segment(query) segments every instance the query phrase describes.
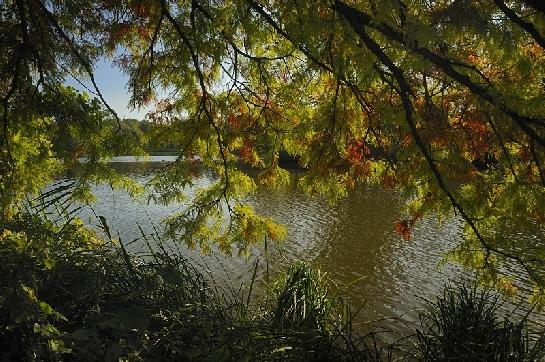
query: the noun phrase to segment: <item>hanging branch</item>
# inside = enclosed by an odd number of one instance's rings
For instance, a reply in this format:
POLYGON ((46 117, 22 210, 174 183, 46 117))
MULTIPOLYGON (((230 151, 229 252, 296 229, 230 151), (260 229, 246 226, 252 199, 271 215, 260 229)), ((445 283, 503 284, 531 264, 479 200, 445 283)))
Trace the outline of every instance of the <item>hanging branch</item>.
POLYGON ((8 92, 1 100, 3 106, 2 125, 2 135, 0 135, 0 147, 6 145, 5 149, 8 156, 8 161, 11 165, 14 163, 9 144, 8 134, 9 124, 8 112, 10 99, 14 96, 18 89, 19 83, 19 78, 21 74, 22 63, 29 46, 29 41, 28 28, 24 4, 22 0, 17 0, 17 12, 19 13, 20 21, 20 27, 22 35, 22 41, 15 49, 13 77, 10 84, 8 92))
POLYGON ((76 58, 83 67, 92 84, 95 91, 103 104, 114 117, 117 123, 118 131, 121 129, 120 119, 117 114, 104 98, 96 82, 90 63, 79 51, 76 45, 64 31, 53 14, 45 6, 41 1, 35 0, 36 4, 37 4, 49 23, 55 30, 61 38, 65 41, 76 58))
POLYGON ((491 252, 516 261, 524 268, 530 277, 542 287, 544 285, 542 280, 524 261, 521 257, 511 254, 492 246, 481 234, 473 220, 446 186, 445 182, 423 140, 419 135, 414 117, 414 108, 410 99, 411 89, 407 81, 402 69, 395 65, 393 61, 389 58, 376 41, 367 34, 363 25, 359 23, 357 18, 347 16, 345 18, 353 29, 371 52, 390 70, 399 86, 398 93, 402 100, 406 119, 410 129, 412 137, 426 160, 440 188, 445 194, 453 206, 460 214, 464 220, 469 226, 480 243, 486 252, 485 263, 487 263, 491 252))
POLYGON ((222 193, 222 197, 225 198, 227 205, 230 209, 230 205, 227 201, 227 192, 230 180, 229 181, 228 165, 222 138, 219 127, 215 123, 211 111, 209 107, 210 103, 209 95, 206 87, 204 75, 200 67, 198 56, 192 44, 180 25, 172 15, 169 10, 165 0, 161 0, 162 10, 166 18, 171 24, 182 41, 182 42, 189 50, 201 90, 202 94, 201 103, 206 116, 211 127, 213 128, 216 135, 216 139, 222 160, 225 177, 225 181, 222 193))
POLYGON ((494 0, 495 3, 500 9, 510 20, 516 24, 525 31, 530 34, 539 45, 545 50, 545 39, 535 27, 532 23, 526 21, 517 15, 517 13, 508 7, 503 0, 494 0))
POLYGON ((545 127, 545 119, 523 116, 509 106, 503 101, 501 96, 495 96, 499 93, 490 85, 485 87, 473 81, 471 77, 456 70, 455 66, 461 65, 424 47, 419 46, 417 42, 409 42, 405 34, 394 29, 389 25, 375 21, 371 16, 340 1, 336 0, 330 8, 358 27, 368 26, 378 31, 388 39, 397 42, 405 48, 413 51, 440 68, 444 73, 459 83, 467 88, 474 94, 496 107, 505 114, 509 116, 520 128, 525 133, 533 139, 541 146, 545 148, 545 138, 541 137, 534 129, 530 127, 530 124, 545 127))
POLYGON ((319 67, 323 70, 334 75, 340 82, 350 88, 354 94, 359 93, 356 96, 361 105, 365 108, 364 103, 361 103, 360 99, 362 99, 361 92, 357 86, 347 79, 345 75, 337 71, 316 56, 302 44, 295 41, 293 37, 282 28, 263 7, 260 3, 254 0, 246 0, 251 9, 258 13, 275 31, 285 39, 292 43, 292 45, 300 51, 315 65, 319 67))
POLYGON ((142 70, 143 64, 148 54, 150 55, 148 75, 148 90, 151 91, 153 75, 154 49, 155 44, 157 40, 164 18, 164 14, 162 10, 159 19, 151 38, 149 45, 142 55, 142 57, 137 67, 136 75, 133 82, 133 99, 136 99, 136 92, 138 79, 140 76, 142 70))

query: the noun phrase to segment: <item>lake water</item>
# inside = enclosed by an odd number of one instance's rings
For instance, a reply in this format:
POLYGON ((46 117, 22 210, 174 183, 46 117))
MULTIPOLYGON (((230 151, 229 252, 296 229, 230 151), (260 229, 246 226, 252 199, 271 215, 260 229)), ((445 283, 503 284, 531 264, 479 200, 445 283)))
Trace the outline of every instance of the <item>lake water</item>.
MULTIPOLYGON (((406 241, 393 231, 393 224, 402 217, 402 203, 395 193, 374 189, 358 189, 334 206, 321 199, 306 196, 293 185, 282 190, 261 189, 247 200, 258 212, 272 217, 285 225, 288 232, 287 240, 269 245, 267 259, 262 248, 254 248, 251 257, 229 257, 219 254, 203 256, 196 250, 189 250, 183 245, 179 245, 179 252, 196 260, 214 275, 216 280, 238 287, 242 283, 248 283, 258 258, 257 280, 263 283, 266 279, 266 259, 272 274, 301 259, 310 262, 329 274, 350 299, 355 308, 364 305, 357 319, 362 322, 386 319, 396 319, 376 323, 401 334, 414 327, 419 315, 414 311, 425 306, 423 298, 433 298, 446 282, 458 281, 471 274, 452 264, 441 268, 437 266, 443 255, 462 238, 462 222, 454 218, 440 224, 433 217, 425 218, 416 225, 411 241, 406 241)), ((126 243, 141 236, 139 226, 147 233, 153 233, 153 227, 161 228, 161 220, 183 205, 144 204, 134 200, 123 191, 113 190, 107 185, 96 185, 93 190, 98 202, 81 212, 81 217, 92 226, 99 225, 95 215, 102 215, 107 219, 110 229, 126 243)), ((135 162, 134 158, 118 156, 112 166, 142 183, 146 182, 154 169, 175 158, 168 156, 152 156, 148 162, 135 162)), ((523 280, 517 301, 527 299, 531 289, 523 280)), ((212 176, 204 174, 197 179, 197 185, 206 185, 212 181, 212 176)), ((129 247, 136 253, 142 244, 134 243, 129 247)), ((543 316, 534 314, 533 319, 542 322, 543 316)), ((517 268, 513 267, 509 273, 517 273, 517 268)), ((522 315, 524 307, 514 314, 522 315)))

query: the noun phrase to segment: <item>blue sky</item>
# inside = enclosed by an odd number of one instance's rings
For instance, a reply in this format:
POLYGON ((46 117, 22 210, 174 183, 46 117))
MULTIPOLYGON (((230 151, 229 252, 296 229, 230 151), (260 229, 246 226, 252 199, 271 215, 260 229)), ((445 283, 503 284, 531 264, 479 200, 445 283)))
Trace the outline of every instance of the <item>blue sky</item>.
MULTIPOLYGON (((151 108, 130 110, 128 105, 130 97, 127 88, 127 83, 128 79, 119 68, 115 67, 109 59, 102 59, 95 65, 94 73, 96 82, 104 98, 108 103, 118 114, 120 118, 135 118, 140 120, 144 118, 146 114, 151 108)), ((86 91, 74 78, 68 77, 66 84, 79 90, 86 91)), ((82 81, 91 91, 93 88, 89 81, 82 81)))

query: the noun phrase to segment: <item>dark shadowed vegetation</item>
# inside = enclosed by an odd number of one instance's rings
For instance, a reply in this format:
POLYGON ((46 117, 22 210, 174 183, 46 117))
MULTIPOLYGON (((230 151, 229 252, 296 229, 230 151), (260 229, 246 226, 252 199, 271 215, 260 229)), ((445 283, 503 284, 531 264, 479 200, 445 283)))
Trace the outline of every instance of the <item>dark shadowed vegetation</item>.
POLYGON ((450 286, 446 287, 436 300, 429 302, 429 310, 420 316, 423 330, 417 332, 419 350, 423 359, 430 361, 460 360, 471 361, 537 361, 545 356, 545 334, 541 335, 534 343, 530 343, 526 320, 516 321, 509 320, 506 316, 501 316, 499 311, 500 303, 499 296, 494 294, 489 290, 479 291, 476 286, 470 287, 465 284, 458 288, 450 286))
POLYGON ((497 308, 498 299, 489 293, 467 288, 447 288, 422 316, 422 330, 390 345, 381 340, 379 332, 359 335, 353 319, 355 313, 325 274, 307 264, 297 263, 279 276, 263 297, 257 298, 252 295, 252 285, 236 290, 220 285, 197 264, 161 247, 150 248, 146 257, 129 255, 121 244, 102 240, 78 221, 59 225, 36 216, 23 215, 2 225, 0 263, 1 282, 0 287, 0 351, 3 360, 197 360, 284 360, 387 361, 397 359, 436 361, 462 356, 462 360, 516 361, 538 361, 545 348, 544 339, 530 338, 523 320, 515 322, 500 318, 497 308))

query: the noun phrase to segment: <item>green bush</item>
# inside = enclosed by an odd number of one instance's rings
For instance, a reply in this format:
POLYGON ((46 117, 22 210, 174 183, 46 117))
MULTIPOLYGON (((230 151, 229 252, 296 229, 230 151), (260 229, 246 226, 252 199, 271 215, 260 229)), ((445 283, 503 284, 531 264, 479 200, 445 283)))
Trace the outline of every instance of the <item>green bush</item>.
POLYGON ((106 360, 249 360, 366 360, 367 347, 357 347, 356 338, 339 313, 341 303, 336 294, 331 297, 327 291, 325 275, 303 263, 294 266, 276 282, 276 290, 264 303, 250 304, 250 295, 225 288, 212 288, 209 280, 186 259, 162 249, 160 240, 149 241, 160 247, 150 248, 151 257, 143 259, 129 255, 121 245, 103 241, 78 221, 57 225, 38 216, 22 215, 8 223, 3 222, 0 237, 0 360, 57 360, 61 359, 106 360))
POLYGON ((273 301, 269 304, 270 326, 283 335, 285 341, 283 349, 289 348, 289 353, 285 356, 299 360, 354 361, 382 361, 391 359, 391 348, 387 347, 383 348, 376 346, 373 334, 361 336, 354 329, 353 312, 350 305, 341 295, 333 282, 327 275, 316 268, 302 262, 297 262, 281 275, 273 285, 271 296, 273 301))
POLYGON ((423 330, 417 331, 419 353, 423 360, 428 361, 535 361, 539 360, 544 356, 543 341, 539 339, 530 349, 530 342, 524 320, 516 323, 504 318, 499 318, 499 296, 493 295, 490 290, 478 291, 476 286, 470 287, 464 284, 459 288, 448 286, 444 288, 443 293, 433 302, 429 302, 429 307, 426 313, 421 314, 421 323, 423 330))
POLYGON ((545 347, 544 338, 531 345, 524 323, 514 323, 497 317, 498 300, 489 293, 463 287, 459 289, 448 287, 422 318, 423 330, 417 332, 414 351, 394 345, 376 343, 375 332, 361 337, 356 332, 351 308, 324 273, 304 263, 297 263, 280 276, 264 299, 252 300, 250 291, 218 287, 190 261, 173 252, 167 252, 160 240, 148 240, 150 254, 144 259, 128 254, 121 244, 102 240, 77 220, 59 225, 35 215, 22 214, 8 222, 3 220, 0 231, 0 360, 32 361, 37 360, 106 360, 110 361, 185 360, 212 361, 255 360, 387 361, 408 356, 429 361, 462 360, 517 361, 539 360, 545 347))
POLYGON ((230 322, 222 306, 205 281, 203 276, 182 257, 155 252, 149 262, 130 257, 120 248, 107 244, 77 221, 59 226, 35 216, 26 215, 2 225, 0 244, 0 360, 56 360, 73 356, 86 360, 107 359, 115 360, 123 356, 133 359, 161 359, 192 358, 201 355, 210 355, 219 344, 220 333, 230 322))
POLYGON ((331 312, 333 302, 328 297, 325 275, 318 270, 300 262, 291 267, 280 279, 275 285, 276 303, 274 307, 273 321, 273 325, 279 328, 314 329, 322 331, 326 329, 324 322, 329 316, 331 312))

